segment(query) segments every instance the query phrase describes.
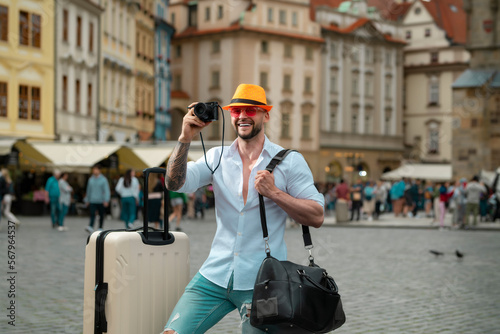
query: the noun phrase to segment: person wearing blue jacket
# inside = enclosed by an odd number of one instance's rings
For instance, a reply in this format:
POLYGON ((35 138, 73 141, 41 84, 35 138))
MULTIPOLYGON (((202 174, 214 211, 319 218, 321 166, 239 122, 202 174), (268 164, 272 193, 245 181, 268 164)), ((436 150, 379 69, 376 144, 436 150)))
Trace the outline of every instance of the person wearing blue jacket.
POLYGON ((393 185, 390 191, 391 201, 392 199, 393 205, 393 209, 395 217, 399 217, 397 216, 402 213, 403 206, 404 200, 404 195, 406 184, 405 180, 403 179, 393 185))
POLYGON ((90 208, 90 222, 86 229, 91 234, 94 230, 94 226, 96 211, 99 213, 99 230, 102 230, 104 222, 105 212, 105 208, 108 207, 110 199, 110 187, 107 179, 101 172, 101 168, 99 165, 95 165, 92 169, 92 175, 89 179, 87 185, 86 195, 84 199, 85 204, 90 208))
POLYGON ((52 228, 59 226, 60 206, 59 202, 60 192, 58 180, 59 180, 61 173, 59 170, 55 169, 52 176, 47 180, 45 188, 46 194, 47 194, 46 199, 46 203, 50 203, 50 209, 52 225, 52 228))

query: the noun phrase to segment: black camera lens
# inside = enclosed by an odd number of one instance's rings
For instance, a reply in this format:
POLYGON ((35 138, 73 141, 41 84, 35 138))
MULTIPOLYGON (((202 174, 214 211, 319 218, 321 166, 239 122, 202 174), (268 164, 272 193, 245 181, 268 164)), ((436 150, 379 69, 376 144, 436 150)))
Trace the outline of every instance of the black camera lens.
POLYGON ((212 102, 206 103, 198 102, 194 107, 194 113, 200 120, 204 122, 217 121, 218 119, 218 103, 216 102, 212 102))

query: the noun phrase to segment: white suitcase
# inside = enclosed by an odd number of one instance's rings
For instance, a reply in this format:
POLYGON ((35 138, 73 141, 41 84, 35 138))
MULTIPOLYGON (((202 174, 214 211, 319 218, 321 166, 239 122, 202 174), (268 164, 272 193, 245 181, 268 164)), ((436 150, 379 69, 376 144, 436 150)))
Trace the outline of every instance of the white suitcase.
MULTIPOLYGON (((161 333, 172 311, 189 280, 189 239, 183 232, 168 232, 168 212, 167 207, 168 191, 165 190, 164 231, 130 231, 122 230, 95 232, 89 237, 85 254, 84 301, 84 334, 99 334, 103 333, 118 334, 156 334, 161 333)), ((145 184, 147 185, 149 172, 165 173, 165 169, 157 168, 144 169, 145 184)), ((147 227, 147 186, 144 186, 144 223, 147 227)))

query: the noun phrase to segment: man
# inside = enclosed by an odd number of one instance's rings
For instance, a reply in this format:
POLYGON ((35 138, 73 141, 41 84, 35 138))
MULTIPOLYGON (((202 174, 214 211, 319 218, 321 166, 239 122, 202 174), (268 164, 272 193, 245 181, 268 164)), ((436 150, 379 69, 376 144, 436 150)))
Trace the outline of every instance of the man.
POLYGON ((89 179, 87 185, 86 195, 84 199, 86 206, 89 206, 90 212, 90 222, 86 229, 91 234, 94 230, 94 226, 96 211, 99 213, 99 230, 102 230, 105 216, 105 208, 108 207, 110 199, 110 190, 108 181, 105 176, 101 172, 101 168, 99 165, 95 165, 92 169, 92 175, 89 179))
POLYGON ((45 188, 46 194, 46 203, 50 203, 50 209, 52 225, 52 228, 59 226, 60 206, 59 202, 60 192, 58 180, 59 180, 61 173, 59 170, 55 169, 52 176, 47 180, 45 188))
POLYGON ((350 190, 347 184, 344 179, 340 179, 340 184, 336 186, 335 191, 337 199, 335 210, 336 214, 336 222, 344 222, 348 221, 348 206, 350 190))
POLYGON ((477 216, 479 212, 479 204, 481 193, 485 194, 487 192, 486 187, 478 182, 480 177, 474 176, 471 181, 467 185, 465 188, 466 201, 466 205, 465 218, 466 225, 469 225, 469 217, 472 212, 473 216, 473 225, 477 225, 477 216))
POLYGON ((359 221, 360 219, 360 210, 362 206, 363 202, 363 192, 364 188, 361 179, 357 179, 357 182, 351 188, 351 198, 352 204, 350 221, 353 221, 355 213, 357 214, 357 219, 355 220, 359 221))
MULTIPOLYGON (((271 106, 267 105, 264 89, 257 85, 241 84, 237 89, 230 104, 222 109, 229 110, 237 138, 230 147, 224 149, 220 166, 213 174, 205 164, 205 158, 186 164, 190 143, 209 123, 203 122, 194 115, 193 108, 196 103, 191 104, 183 120, 182 132, 177 145, 169 160, 166 173, 166 186, 170 190, 188 193, 212 183, 215 197, 215 206, 217 229, 209 256, 199 271, 188 285, 165 327, 165 334, 204 333, 235 308, 240 312, 243 333, 263 333, 250 325, 249 318, 254 284, 259 267, 265 256, 265 249, 260 220, 258 193, 265 197, 269 237, 269 245, 273 256, 281 260, 286 259, 286 246, 283 238, 287 215, 298 223, 319 228, 323 222, 324 197, 314 186, 312 174, 305 160, 300 154, 293 152, 271 173, 265 171, 265 167, 282 148, 268 140, 264 133, 263 125, 269 121, 271 106)), ((207 152, 207 160, 212 170, 216 169, 222 149, 218 147, 207 152)))

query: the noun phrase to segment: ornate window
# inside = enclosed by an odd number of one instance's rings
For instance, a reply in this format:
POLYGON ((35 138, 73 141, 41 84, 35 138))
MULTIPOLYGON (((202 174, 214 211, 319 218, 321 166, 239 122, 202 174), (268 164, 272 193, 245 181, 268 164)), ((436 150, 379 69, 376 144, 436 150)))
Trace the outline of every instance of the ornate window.
POLYGON ((432 75, 429 80, 429 105, 434 106, 440 105, 439 104, 439 80, 437 76, 436 75, 432 75))
POLYGON ((440 130, 440 126, 439 122, 435 121, 431 121, 427 124, 428 130, 428 154, 438 154, 439 152, 440 130))

